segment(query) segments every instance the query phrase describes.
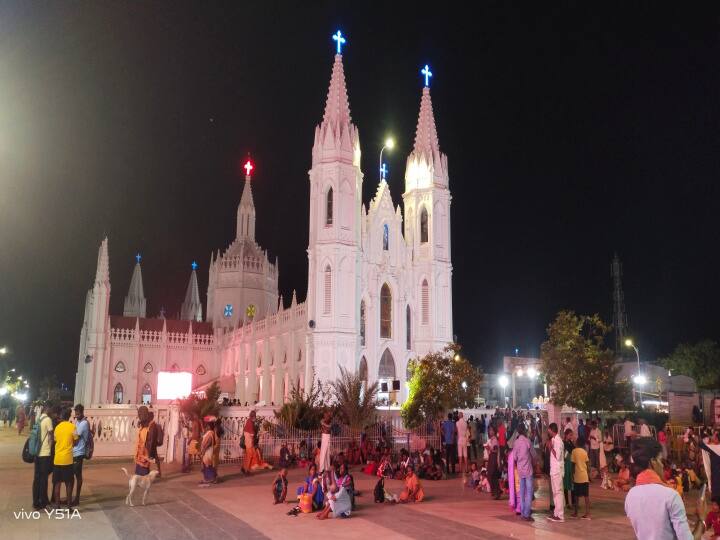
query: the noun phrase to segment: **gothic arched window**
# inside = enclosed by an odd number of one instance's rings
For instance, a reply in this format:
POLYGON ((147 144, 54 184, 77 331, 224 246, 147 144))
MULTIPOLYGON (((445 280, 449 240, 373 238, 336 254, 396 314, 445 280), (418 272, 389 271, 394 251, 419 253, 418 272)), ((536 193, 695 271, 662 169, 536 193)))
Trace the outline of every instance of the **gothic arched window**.
POLYGON ((426 279, 424 279, 421 286, 421 316, 422 324, 427 325, 429 322, 429 288, 428 283, 426 279))
POLYGON ((384 224, 383 225, 383 250, 385 251, 389 250, 389 227, 387 223, 386 223, 384 224))
POLYGON ((428 243, 428 214, 426 209, 424 206, 421 208, 420 219, 420 243, 428 243))
POLYGON ((122 361, 118 361, 115 366, 114 369, 116 372, 120 372, 121 373, 126 371, 126 368, 123 362, 122 361))
POLYGON ((123 403, 124 394, 123 389, 123 387, 121 383, 117 383, 114 388, 114 396, 113 401, 115 404, 119 404, 123 403))
POLYGON ((380 338, 391 338, 392 316, 392 296, 390 288, 386 282, 381 288, 380 297, 380 338))
POLYGON ((361 346, 365 346, 366 340, 366 322, 365 303, 362 299, 360 306, 360 342, 361 346))
POLYGON ((150 373, 153 371, 153 367, 151 363, 147 362, 142 370, 146 373, 150 373))
POLYGON ((199 365, 196 369, 196 374, 200 376, 207 374, 206 369, 203 365, 199 365))
POLYGON ((323 314, 330 314, 331 310, 332 302, 332 272, 331 267, 327 265, 324 272, 324 297, 323 314))
POLYGON ((364 355, 361 359, 358 370, 359 376, 361 380, 362 381, 367 382, 368 380, 368 370, 367 361, 364 355))
POLYGON ((149 384, 147 383, 143 386, 142 393, 142 403, 145 404, 149 404, 152 400, 152 390, 149 384))
POLYGON ((411 349, 411 311, 409 305, 406 308, 406 349, 409 350, 411 349))
POLYGON ((395 362, 392 354, 389 349, 385 349, 382 355, 379 366, 378 375, 378 379, 395 379, 396 370, 395 369, 395 362))
POLYGON ((326 215, 325 226, 332 226, 333 222, 333 190, 331 186, 327 191, 326 198, 326 215))

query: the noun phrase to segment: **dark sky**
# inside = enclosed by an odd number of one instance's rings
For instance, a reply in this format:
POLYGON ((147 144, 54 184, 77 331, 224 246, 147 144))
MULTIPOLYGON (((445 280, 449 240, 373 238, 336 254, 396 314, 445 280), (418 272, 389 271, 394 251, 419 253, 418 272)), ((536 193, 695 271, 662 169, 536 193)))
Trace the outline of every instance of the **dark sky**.
POLYGON ((629 324, 646 360, 666 353, 680 342, 719 337, 720 189, 720 8, 678 3, 671 8, 655 2, 587 3, 483 2, 472 13, 451 2, 425 10, 419 3, 227 2, 0 2, 0 342, 12 347, 14 361, 27 373, 55 372, 66 383, 74 380, 85 293, 93 281, 98 245, 105 233, 109 236, 113 313, 121 312, 137 250, 143 254, 143 273, 149 315, 180 310, 192 259, 197 259, 204 298, 210 250, 224 249, 235 234, 235 214, 242 187, 240 161, 250 151, 257 163, 254 185, 258 240, 280 263, 280 287, 287 300, 294 287, 304 299, 307 280, 308 177, 314 128, 321 119, 333 55, 330 35, 340 27, 348 39, 344 59, 353 118, 360 131, 366 203, 376 188, 376 158, 385 134, 394 133, 400 146, 387 158, 394 201, 401 201, 405 158, 412 144, 421 90, 420 66, 428 61, 433 71, 432 92, 441 146, 449 157, 452 216, 454 328, 472 361, 492 370, 516 346, 524 354, 537 354, 548 323, 562 307, 612 317, 610 263, 614 250, 623 258, 629 324))

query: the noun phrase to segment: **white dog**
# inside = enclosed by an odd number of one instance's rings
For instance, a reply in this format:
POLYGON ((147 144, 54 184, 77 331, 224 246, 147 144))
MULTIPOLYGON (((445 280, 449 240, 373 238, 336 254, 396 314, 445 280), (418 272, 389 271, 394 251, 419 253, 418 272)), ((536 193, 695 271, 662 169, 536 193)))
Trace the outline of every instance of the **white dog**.
POLYGON ((142 504, 145 505, 146 496, 152 484, 159 473, 155 470, 151 471, 148 475, 143 476, 135 475, 137 474, 130 475, 126 469, 122 468, 129 480, 129 492, 125 500, 126 504, 133 506, 132 496, 136 488, 144 489, 142 504))

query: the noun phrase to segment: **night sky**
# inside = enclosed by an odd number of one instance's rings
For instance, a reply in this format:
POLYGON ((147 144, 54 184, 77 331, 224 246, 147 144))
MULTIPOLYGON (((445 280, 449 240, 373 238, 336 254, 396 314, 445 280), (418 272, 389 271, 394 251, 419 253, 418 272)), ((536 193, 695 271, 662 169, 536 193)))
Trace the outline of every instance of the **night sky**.
POLYGON ((440 3, 427 10, 420 3, 226 2, 0 2, 0 343, 12 348, 12 361, 28 374, 56 373, 62 382, 73 384, 86 291, 93 282, 98 245, 106 233, 109 238, 113 313, 120 315, 137 251, 143 253, 143 276, 149 316, 179 313, 193 259, 197 259, 203 301, 211 250, 224 249, 235 236, 235 215, 242 188, 241 161, 250 151, 256 163, 254 182, 258 242, 279 258, 281 291, 288 302, 293 288, 306 297, 309 177, 314 127, 321 120, 334 52, 330 35, 340 28, 347 37, 344 59, 352 116, 361 133, 365 204, 376 190, 378 153, 385 135, 394 134, 399 145, 387 158, 394 201, 401 202, 405 160, 412 146, 422 84, 419 68, 429 62, 434 75, 431 86, 441 148, 449 157, 452 221, 454 329, 472 361, 491 371, 517 346, 524 355, 537 355, 548 324, 560 308, 612 317, 610 263, 615 250, 622 257, 629 324, 644 360, 668 353, 680 342, 720 337, 720 188, 720 7, 675 3, 674 9, 655 2, 587 3, 484 2, 471 12, 460 8, 469 4, 440 3))

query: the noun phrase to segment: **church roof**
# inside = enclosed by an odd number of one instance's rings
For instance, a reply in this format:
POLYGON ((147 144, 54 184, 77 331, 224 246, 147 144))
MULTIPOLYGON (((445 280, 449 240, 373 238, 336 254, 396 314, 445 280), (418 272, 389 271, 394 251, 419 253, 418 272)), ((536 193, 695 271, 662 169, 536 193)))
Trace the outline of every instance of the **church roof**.
POLYGON ((146 317, 146 300, 144 296, 143 284, 141 270, 139 259, 134 268, 129 288, 128 294, 125 299, 124 310, 124 315, 131 317, 133 316, 146 317))
POLYGON ((186 320, 202 320, 202 306, 200 298, 196 271, 193 268, 186 292, 185 299, 181 307, 181 319, 186 320))

